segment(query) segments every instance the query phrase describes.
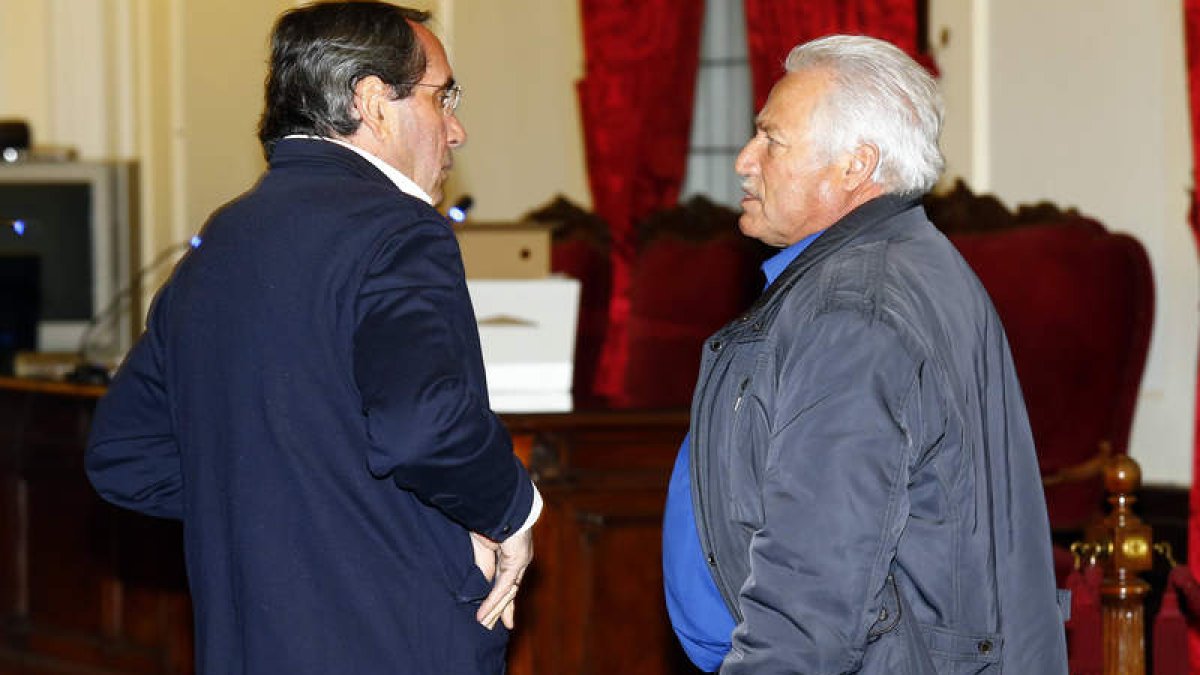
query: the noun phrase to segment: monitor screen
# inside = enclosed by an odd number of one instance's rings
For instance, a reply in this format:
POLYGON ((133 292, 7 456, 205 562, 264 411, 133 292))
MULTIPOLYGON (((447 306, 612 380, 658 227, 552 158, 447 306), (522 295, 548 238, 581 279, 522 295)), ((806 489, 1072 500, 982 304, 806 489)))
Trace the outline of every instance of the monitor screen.
POLYGON ((40 319, 48 321, 90 321, 96 309, 93 305, 92 291, 93 281, 91 225, 92 221, 90 192, 93 186, 86 183, 0 183, 0 255, 32 255, 39 258, 41 301, 39 305, 40 319))
POLYGON ((136 196, 136 172, 129 162, 30 162, 0 163, 0 256, 38 260, 37 351, 81 353, 91 361, 118 362, 130 345, 141 321, 140 294, 128 290, 137 259, 136 196))

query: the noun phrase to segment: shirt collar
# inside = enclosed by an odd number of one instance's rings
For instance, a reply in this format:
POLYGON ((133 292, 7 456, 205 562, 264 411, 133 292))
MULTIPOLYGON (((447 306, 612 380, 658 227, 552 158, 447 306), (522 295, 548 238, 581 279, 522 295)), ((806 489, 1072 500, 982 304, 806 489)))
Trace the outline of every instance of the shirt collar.
POLYGON ((766 286, 770 286, 789 264, 805 250, 823 231, 818 231, 785 248, 762 263, 761 268, 766 278, 766 286))
POLYGON ((394 167, 388 164, 373 154, 357 146, 338 139, 305 134, 293 134, 284 137, 288 139, 305 139, 325 141, 339 145, 351 150, 368 161, 377 168, 403 192, 419 199, 432 206, 433 202, 432 198, 412 180, 394 167))

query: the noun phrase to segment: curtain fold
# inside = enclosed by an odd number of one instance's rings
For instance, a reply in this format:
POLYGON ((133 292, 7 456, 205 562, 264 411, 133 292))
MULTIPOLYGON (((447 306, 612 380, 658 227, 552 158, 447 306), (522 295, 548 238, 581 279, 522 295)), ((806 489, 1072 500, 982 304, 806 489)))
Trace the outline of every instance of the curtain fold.
POLYGON ((936 68, 928 54, 919 53, 917 5, 916 0, 744 0, 749 55, 756 111, 762 107, 772 86, 784 72, 783 62, 791 48, 803 42, 832 33, 861 34, 884 39, 895 44, 936 75, 936 68))
POLYGON ((608 223, 611 231, 612 290, 608 328, 594 391, 619 406, 623 397, 623 378, 627 356, 627 326, 629 314, 631 270, 636 252, 633 224, 653 211, 676 205, 686 166, 704 3, 698 0, 580 0, 586 73, 577 86, 582 118, 589 183, 596 213, 608 223))

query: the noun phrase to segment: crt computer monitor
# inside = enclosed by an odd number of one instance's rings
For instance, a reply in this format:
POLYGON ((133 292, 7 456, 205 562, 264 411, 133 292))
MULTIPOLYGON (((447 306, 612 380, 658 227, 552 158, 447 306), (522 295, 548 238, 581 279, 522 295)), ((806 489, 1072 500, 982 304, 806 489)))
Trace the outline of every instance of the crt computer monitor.
MULTIPOLYGON (((140 289, 130 287, 131 271, 137 268, 136 172, 131 162, 49 162, 27 161, 0 164, 0 256, 34 256, 38 259, 40 295, 36 350, 46 352, 82 352, 90 360, 112 365, 129 349, 141 320, 140 289)), ((0 292, 18 292, 1 288, 0 292)))

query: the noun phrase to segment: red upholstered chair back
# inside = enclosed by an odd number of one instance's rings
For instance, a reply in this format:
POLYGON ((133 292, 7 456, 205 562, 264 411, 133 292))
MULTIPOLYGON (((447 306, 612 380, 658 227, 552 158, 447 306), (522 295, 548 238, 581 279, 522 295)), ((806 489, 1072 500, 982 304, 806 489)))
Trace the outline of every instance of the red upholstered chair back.
POLYGON ((524 220, 551 224, 551 272, 577 279, 581 282, 580 306, 577 325, 572 392, 575 406, 579 408, 597 407, 602 401, 595 393, 596 375, 608 323, 608 306, 611 287, 610 238, 607 224, 597 216, 559 196, 546 205, 525 215, 524 220))
POLYGON ((749 306, 764 284, 759 266, 769 250, 740 234, 737 228, 738 213, 699 196, 674 209, 657 213, 639 225, 639 252, 633 272, 630 317, 628 328, 629 357, 621 406, 644 408, 683 407, 689 406, 699 367, 701 346, 706 338, 749 306))
POLYGON ((931 218, 944 229, 985 286, 1005 326, 1024 395, 1041 466, 1052 527, 1058 530, 1077 530, 1105 509, 1100 460, 1107 453, 1126 453, 1153 321, 1153 285, 1150 264, 1143 247, 1132 236, 1109 232, 1097 222, 1074 214, 1054 214, 1041 207, 1000 226, 967 233, 956 227, 936 208, 930 208, 931 218))

